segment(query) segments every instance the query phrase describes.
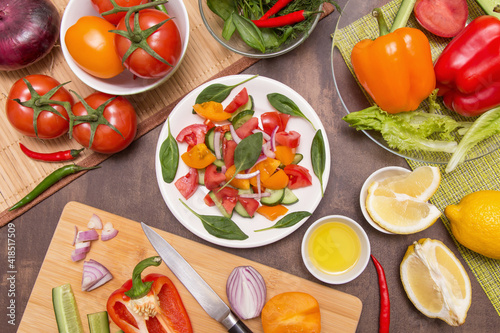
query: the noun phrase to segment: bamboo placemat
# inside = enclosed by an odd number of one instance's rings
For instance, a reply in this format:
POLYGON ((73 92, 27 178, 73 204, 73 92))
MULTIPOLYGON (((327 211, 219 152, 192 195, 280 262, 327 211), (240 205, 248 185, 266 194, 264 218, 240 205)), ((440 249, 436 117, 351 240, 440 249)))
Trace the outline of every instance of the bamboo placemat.
MULTIPOLYGON (((31 203, 10 213, 7 209, 27 194, 42 180, 52 172, 62 166, 62 163, 45 163, 31 160, 19 150, 19 141, 36 151, 45 152, 82 148, 77 142, 66 137, 43 141, 21 135, 10 126, 5 113, 5 104, 11 85, 20 78, 30 74, 43 74, 51 76, 61 82, 72 81, 64 87, 76 91, 82 96, 86 96, 94 91, 76 77, 65 62, 61 49, 56 45, 49 55, 40 61, 24 69, 8 72, 0 72, 0 103, 2 110, 0 116, 0 227, 6 224, 84 173, 84 171, 63 179, 46 191, 31 203)), ((201 84, 215 78, 239 73, 255 63, 258 59, 247 58, 227 50, 212 37, 204 25, 200 14, 197 0, 184 0, 190 23, 190 38, 186 54, 179 69, 166 83, 151 91, 127 97, 134 106, 138 115, 138 128, 137 139, 165 121, 169 113, 181 98, 201 84)), ((75 163, 85 167, 97 165, 110 156, 92 152, 86 148, 75 163)), ((52 0, 58 9, 61 17, 69 0, 52 0)), ((333 12, 335 7, 325 2, 323 17, 333 12)))
MULTIPOLYGON (((447 205, 458 203, 466 194, 481 190, 500 190, 500 167, 498 163, 500 159, 500 149, 483 157, 465 163, 456 168, 453 172, 446 174, 444 165, 435 165, 441 169, 442 179, 439 189, 430 200, 442 213, 447 205)), ((453 239, 459 251, 475 276, 500 316, 500 261, 487 258, 466 248, 456 241, 451 232, 449 220, 443 214, 441 220, 453 239)), ((377 21, 372 17, 366 16, 335 33, 335 40, 336 46, 340 51, 349 69, 353 73, 350 57, 351 51, 354 45, 359 39, 354 40, 351 36, 358 31, 362 34, 373 32, 378 33, 377 21)), ((393 19, 402 0, 395 0, 382 7, 388 21, 393 19)), ((475 1, 469 0, 469 19, 485 14, 475 1)), ((436 45, 431 35, 430 40, 434 59, 443 45, 436 45)), ((407 158, 408 165, 413 169, 423 165, 434 165, 428 163, 416 162, 407 158)), ((411 16, 408 26, 418 27, 416 20, 411 16)))

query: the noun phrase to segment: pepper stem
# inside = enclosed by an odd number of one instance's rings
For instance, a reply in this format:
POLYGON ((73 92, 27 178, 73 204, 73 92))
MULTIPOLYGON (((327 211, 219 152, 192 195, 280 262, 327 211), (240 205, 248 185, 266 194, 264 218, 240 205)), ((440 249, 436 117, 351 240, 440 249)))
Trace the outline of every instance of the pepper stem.
POLYGON ((416 1, 417 0, 403 0, 395 17, 393 23, 391 27, 390 32, 394 32, 396 29, 401 28, 407 25, 407 22, 410 16, 413 11, 416 1))
POLYGON ((151 289, 153 281, 143 282, 141 277, 141 273, 148 267, 153 266, 159 266, 163 260, 158 256, 152 256, 154 257, 147 258, 138 263, 135 267, 133 271, 132 278, 132 285, 131 289, 125 292, 124 294, 132 299, 138 299, 143 297, 148 294, 151 289))
POLYGON ((373 16, 377 19, 379 30, 379 36, 383 36, 389 33, 389 29, 386 22, 385 18, 381 9, 379 8, 375 8, 372 12, 372 16, 373 16))

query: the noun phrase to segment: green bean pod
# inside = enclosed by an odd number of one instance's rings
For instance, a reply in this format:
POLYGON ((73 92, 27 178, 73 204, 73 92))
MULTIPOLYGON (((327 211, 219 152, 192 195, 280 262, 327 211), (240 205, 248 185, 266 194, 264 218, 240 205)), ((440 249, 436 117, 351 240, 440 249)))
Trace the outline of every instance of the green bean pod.
POLYGON ((27 204, 33 200, 55 183, 69 175, 85 170, 88 170, 98 168, 98 166, 94 167, 83 167, 73 164, 62 167, 56 170, 49 175, 43 180, 29 193, 23 198, 11 207, 9 211, 19 208, 27 204))

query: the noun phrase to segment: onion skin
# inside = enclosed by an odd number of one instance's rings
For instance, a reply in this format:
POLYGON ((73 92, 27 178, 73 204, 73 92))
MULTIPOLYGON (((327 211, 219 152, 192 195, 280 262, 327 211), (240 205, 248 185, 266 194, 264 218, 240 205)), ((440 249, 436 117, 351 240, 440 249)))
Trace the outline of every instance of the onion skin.
POLYGON ((50 52, 58 38, 60 25, 60 17, 58 11, 54 5, 50 0, 1 0, 0 5, 0 50, 0 70, 4 71, 21 69, 34 63, 44 57, 50 52))

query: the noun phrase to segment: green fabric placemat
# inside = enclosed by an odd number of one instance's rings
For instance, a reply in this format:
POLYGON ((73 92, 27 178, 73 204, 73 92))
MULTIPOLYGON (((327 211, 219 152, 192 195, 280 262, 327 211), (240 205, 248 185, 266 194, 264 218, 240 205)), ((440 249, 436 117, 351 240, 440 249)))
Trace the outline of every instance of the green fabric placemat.
MULTIPOLYGON (((461 164, 451 173, 445 173, 445 165, 436 165, 441 169, 442 180, 439 188, 430 201, 443 212, 447 205, 457 203, 467 194, 481 190, 500 190, 500 149, 483 157, 461 164)), ((477 279, 499 315, 500 315, 500 260, 490 259, 466 248, 457 242, 451 232, 449 220, 442 214, 442 220, 464 259, 477 279)), ((378 26, 376 20, 369 14, 344 28, 337 30, 334 35, 335 45, 339 50, 349 69, 353 73, 350 61, 350 54, 354 45, 360 40, 366 38, 375 39, 378 35, 378 26)), ((390 26, 402 0, 395 0, 382 7, 387 22, 390 26)), ((433 60, 439 55, 447 42, 441 39, 428 35, 432 46, 433 60)), ((475 1, 468 0, 470 19, 485 14, 475 1)), ((433 164, 413 161, 407 158, 408 165, 413 169, 420 166, 433 164)), ((411 27, 419 27, 412 14, 407 24, 411 27)))

